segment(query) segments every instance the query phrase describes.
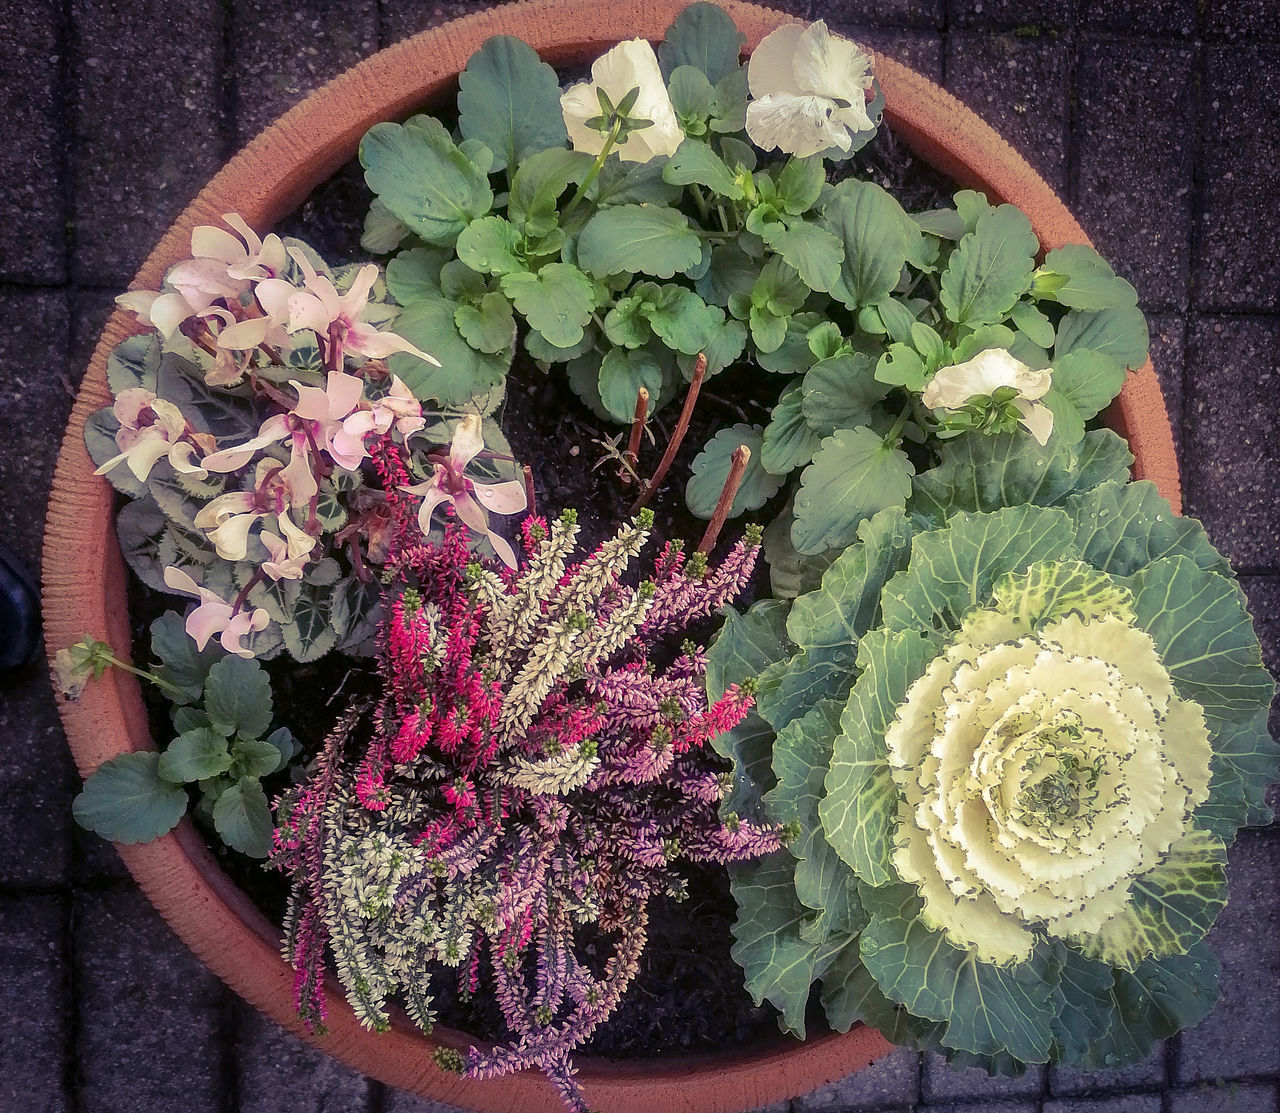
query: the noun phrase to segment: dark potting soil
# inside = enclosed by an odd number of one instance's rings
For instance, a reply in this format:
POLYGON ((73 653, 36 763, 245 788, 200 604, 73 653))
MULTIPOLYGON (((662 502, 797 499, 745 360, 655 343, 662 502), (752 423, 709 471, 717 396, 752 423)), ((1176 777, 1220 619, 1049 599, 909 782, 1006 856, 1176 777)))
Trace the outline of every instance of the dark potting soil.
MULTIPOLYGON (((778 1029, 772 1008, 753 1006, 729 952, 735 907, 723 869, 694 865, 685 867, 689 898, 678 903, 665 898, 651 906, 649 941, 636 978, 614 1017, 597 1032, 584 1051, 619 1058, 654 1056, 670 1050, 712 1050, 757 1042, 778 1029)), ((610 535, 627 516, 638 487, 620 480, 618 467, 599 442, 620 432, 619 426, 604 426, 576 397, 560 367, 545 372, 521 353, 509 373, 506 401, 497 415, 517 459, 531 467, 538 512, 550 517, 569 506, 579 512, 581 557, 610 535)), ((656 515, 648 559, 670 538, 684 538, 692 551, 706 526, 685 509, 684 489, 694 457, 717 429, 737 423, 765 424, 779 392, 779 377, 745 363, 706 381, 687 434, 665 482, 649 504, 656 515)), ((278 722, 290 727, 309 755, 315 752, 348 698, 377 692, 372 664, 335 656, 304 667, 283 659, 269 663, 278 722)), ((276 231, 306 239, 331 266, 364 256, 359 240, 370 196, 355 160, 318 187, 276 231)), ((835 174, 873 181, 892 192, 910 212, 948 205, 956 185, 911 154, 883 126, 875 139, 835 174)), ((506 1036, 502 1019, 482 980, 479 994, 459 1001, 450 971, 442 971, 438 983, 442 1023, 500 1043, 506 1036)), ((273 922, 280 923, 288 891, 284 878, 230 851, 213 835, 209 840, 227 873, 273 922)), ((657 443, 642 442, 638 472, 647 478, 661 456, 683 403, 683 391, 649 422, 657 443)), ((135 619, 135 659, 147 659, 147 625, 173 602, 134 583, 130 601, 135 619)), ((713 556, 725 554, 749 520, 766 523, 781 509, 781 494, 760 511, 728 522, 713 556)), ((148 690, 154 738, 172 737, 166 706, 148 690)), ((768 587, 763 559, 747 591, 735 602, 742 608, 768 587)), ((716 624, 708 620, 687 634, 705 640, 716 624)), ((272 796, 287 787, 279 774, 266 788, 272 796)))

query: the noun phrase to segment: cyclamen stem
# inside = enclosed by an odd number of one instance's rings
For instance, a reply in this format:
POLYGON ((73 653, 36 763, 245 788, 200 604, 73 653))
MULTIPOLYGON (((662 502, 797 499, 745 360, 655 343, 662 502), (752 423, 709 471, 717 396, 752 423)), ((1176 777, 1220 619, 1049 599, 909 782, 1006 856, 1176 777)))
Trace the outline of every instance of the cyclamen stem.
POLYGON ((624 467, 620 473, 620 477, 624 483, 630 483, 637 464, 641 437, 647 415, 650 396, 646 387, 642 386, 638 390, 628 446, 624 454, 624 467))
POLYGON ((265 579, 265 574, 260 566, 254 572, 237 595, 232 605, 233 614, 238 614, 244 607, 251 592, 256 585, 265 579))
POLYGON ((731 455, 731 465, 711 519, 698 546, 697 553, 708 554, 715 545, 721 530, 729 514, 734 499, 740 487, 751 452, 747 445, 740 445, 731 455))
POLYGON ((693 375, 678 422, 658 467, 630 509, 630 514, 634 515, 649 501, 664 478, 671 465, 688 428, 694 407, 706 372, 707 363, 705 353, 700 353, 696 360, 693 375))

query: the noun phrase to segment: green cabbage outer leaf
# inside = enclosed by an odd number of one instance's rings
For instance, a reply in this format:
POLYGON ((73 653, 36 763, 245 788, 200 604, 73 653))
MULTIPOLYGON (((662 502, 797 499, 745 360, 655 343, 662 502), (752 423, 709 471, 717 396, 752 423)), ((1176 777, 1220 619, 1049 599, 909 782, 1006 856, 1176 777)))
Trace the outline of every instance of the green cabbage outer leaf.
POLYGON ((1215 999, 1217 964, 1202 938, 1225 903, 1225 849, 1243 822, 1267 823, 1266 784, 1278 777, 1280 750, 1265 732, 1273 692, 1239 587, 1198 523, 1178 517, 1150 483, 1126 483, 1130 454, 1115 434, 1097 430, 1074 446, 1009 437, 964 436, 944 445, 939 466, 916 477, 906 511, 886 510, 862 523, 857 539, 791 607, 761 668, 761 713, 776 734, 768 812, 800 832, 789 850, 769 863, 769 890, 775 922, 786 907, 787 944, 806 958, 790 965, 784 995, 766 964, 780 937, 746 925, 761 902, 736 882, 741 909, 736 958, 746 958, 752 993, 785 1000, 795 1023, 805 975, 820 983, 829 1022, 840 1030, 863 1020, 901 1042, 941 1051, 957 1062, 1012 1074, 1045 1060, 1096 1069, 1140 1061, 1157 1041, 1203 1018, 1215 999), (792 866, 790 894, 780 879, 792 866))

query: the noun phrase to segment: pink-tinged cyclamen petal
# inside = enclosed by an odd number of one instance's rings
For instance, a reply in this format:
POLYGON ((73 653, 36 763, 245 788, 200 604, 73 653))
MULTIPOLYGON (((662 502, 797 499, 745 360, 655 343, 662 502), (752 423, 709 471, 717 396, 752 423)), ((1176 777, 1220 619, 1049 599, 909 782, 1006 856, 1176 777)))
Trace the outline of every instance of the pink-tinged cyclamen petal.
POLYGON ((365 264, 357 274, 349 290, 339 300, 340 316, 349 323, 354 323, 366 306, 373 286, 378 279, 378 267, 373 264, 365 264))
POLYGON ((274 580, 288 579, 293 580, 301 579, 305 566, 305 560, 290 557, 288 553, 288 545, 282 538, 264 529, 258 536, 270 554, 269 559, 263 562, 260 567, 267 576, 274 580))
POLYGON ((237 298, 249 289, 249 282, 242 280, 234 279, 226 274, 226 265, 215 259, 192 259, 178 264, 170 270, 166 277, 166 282, 177 290, 196 312, 207 308, 216 300, 223 298, 237 298))
POLYGON ((193 229, 191 239, 191 252, 193 257, 217 260, 225 266, 244 261, 248 256, 244 244, 232 234, 218 227, 201 225, 193 229))
POLYGON ((308 503, 318 492, 319 488, 313 471, 309 448, 306 443, 305 437, 295 432, 292 437, 290 463, 281 471, 281 478, 290 492, 290 502, 294 505, 302 505, 308 503))
POLYGON ((163 579, 166 585, 177 592, 203 599, 207 596, 211 598, 217 598, 213 594, 200 586, 194 580, 187 572, 175 566, 165 566, 163 573, 163 579))
POLYGON ((154 300, 151 310, 151 323, 159 330, 166 340, 170 339, 184 321, 195 315, 196 310, 180 292, 172 291, 162 294, 154 300))
POLYGON ((454 431, 451 441, 449 456, 450 462, 456 474, 461 475, 468 465, 484 448, 481 417, 474 414, 469 414, 460 420, 454 431))
POLYGON ((151 391, 144 388, 137 387, 124 389, 116 396, 113 406, 113 414, 123 427, 137 430, 141 412, 146 409, 150 409, 157 396, 151 391))
POLYGON ((238 322, 225 327, 217 334, 218 347, 238 351, 253 349, 265 341, 270 323, 269 318, 264 317, 238 322))
POLYGON ((264 516, 260 513, 255 512, 231 516, 222 521, 216 528, 205 535, 214 546, 218 556, 225 560, 238 561, 245 559, 247 549, 249 532, 255 522, 264 516))
POLYGON ((383 358, 398 353, 406 353, 411 354, 434 366, 440 366, 439 360, 418 348, 409 341, 395 333, 380 331, 365 323, 355 322, 349 326, 345 342, 346 349, 369 358, 383 358))
POLYGON ((527 492, 522 481, 506 481, 494 483, 482 483, 476 480, 473 484, 473 494, 485 509, 499 514, 508 515, 523 511, 527 506, 527 492))
POLYGON ((200 650, 204 649, 212 635, 224 630, 233 617, 233 611, 230 604, 215 599, 202 603, 187 616, 185 624, 186 631, 200 650))
POLYGON ((122 308, 134 313, 139 323, 148 326, 154 325, 151 314, 154 303, 160 295, 158 291, 130 291, 119 295, 115 299, 115 303, 122 308))
POLYGON ((184 441, 172 445, 169 452, 169 461, 176 471, 180 473, 190 475, 198 479, 204 479, 208 474, 205 468, 194 462, 196 448, 194 444, 184 441))
POLYGON ((251 491, 231 491, 218 496, 205 505, 195 516, 194 523, 198 529, 203 530, 215 527, 231 516, 251 512, 254 508, 254 497, 251 491))
POLYGON ((274 415, 266 420, 260 428, 258 436, 241 445, 220 450, 202 459, 203 466, 210 471, 219 472, 228 472, 237 470, 246 464, 259 450, 288 437, 290 431, 286 415, 274 415))
POLYGON ((281 279, 271 278, 259 282, 254 289, 257 299, 264 312, 276 323, 287 327, 290 317, 290 300, 297 291, 293 285, 281 279))
POLYGON ((252 613, 244 611, 230 618, 220 638, 222 647, 228 652, 243 658, 252 658, 255 654, 243 644, 243 639, 255 632, 265 629, 270 620, 266 610, 257 607, 252 613))
POLYGON ((298 527, 287 512, 282 511, 277 516, 277 524, 288 544, 287 554, 290 559, 297 559, 310 553, 317 543, 316 539, 298 527))

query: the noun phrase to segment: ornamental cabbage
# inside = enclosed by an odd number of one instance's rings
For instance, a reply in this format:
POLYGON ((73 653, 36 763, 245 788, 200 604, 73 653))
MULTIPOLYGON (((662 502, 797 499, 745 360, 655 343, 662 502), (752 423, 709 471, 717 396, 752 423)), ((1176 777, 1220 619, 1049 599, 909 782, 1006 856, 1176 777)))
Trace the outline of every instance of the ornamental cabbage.
POLYGON ((1197 522, 1177 516, 1149 482, 1127 482, 1128 452, 1114 434, 1096 430, 1073 448, 1055 437, 1043 448, 1013 434, 959 437, 944 448, 941 465, 917 477, 906 510, 891 506, 863 522, 856 541, 824 571, 819 586, 788 605, 772 600, 728 621, 711 651, 707 677, 712 689, 758 675, 757 711, 721 744, 737 766, 733 803, 746 815, 753 802, 793 832, 788 852, 738 870, 733 884, 740 910, 734 950, 754 997, 770 999, 800 1035, 811 983, 819 980, 828 1021, 840 1030, 859 1020, 953 1059, 1009 1073, 1046 1060, 1091 1068, 1141 1061, 1156 1041, 1202 1019, 1216 998, 1218 965, 1203 938, 1226 902, 1225 851, 1240 825, 1271 820, 1264 796, 1280 752, 1265 730, 1274 684, 1265 669, 1240 588, 1197 522))

